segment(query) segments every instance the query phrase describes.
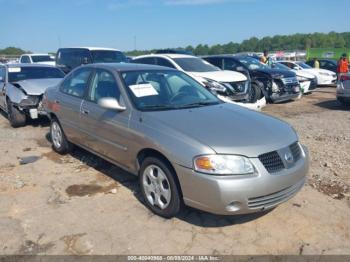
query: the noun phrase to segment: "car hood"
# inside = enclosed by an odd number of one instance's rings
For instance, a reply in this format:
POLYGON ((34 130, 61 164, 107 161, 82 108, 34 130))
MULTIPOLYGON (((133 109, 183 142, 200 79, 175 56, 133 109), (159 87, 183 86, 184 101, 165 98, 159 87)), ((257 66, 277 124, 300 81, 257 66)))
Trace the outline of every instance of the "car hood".
POLYGON ((270 69, 257 69, 253 71, 255 71, 270 75, 274 78, 280 78, 278 77, 286 78, 295 77, 296 75, 293 71, 289 70, 272 69, 272 68, 270 69))
POLYGON ((224 103, 217 105, 197 108, 178 110, 149 112, 145 113, 144 123, 149 125, 158 126, 157 130, 165 130, 169 138, 186 136, 186 137, 209 147, 219 154, 233 154, 244 155, 250 157, 257 157, 261 154, 269 152, 283 148, 297 141, 298 137, 289 124, 270 116, 247 109, 231 104, 224 103))
POLYGON ((42 95, 45 91, 46 89, 50 87, 55 86, 63 79, 59 78, 51 78, 49 79, 33 79, 20 81, 13 83, 13 85, 18 86, 18 85, 29 95, 42 95))
POLYGON ((303 70, 293 70, 293 72, 295 72, 297 76, 308 78, 312 78, 311 79, 315 77, 314 74, 313 74, 310 72, 303 70))
POLYGON ((205 78, 219 82, 225 83, 232 82, 246 81, 248 79, 247 78, 244 74, 237 72, 225 70, 220 70, 222 71, 204 72, 190 72, 188 73, 196 78, 198 77, 203 78, 205 78))

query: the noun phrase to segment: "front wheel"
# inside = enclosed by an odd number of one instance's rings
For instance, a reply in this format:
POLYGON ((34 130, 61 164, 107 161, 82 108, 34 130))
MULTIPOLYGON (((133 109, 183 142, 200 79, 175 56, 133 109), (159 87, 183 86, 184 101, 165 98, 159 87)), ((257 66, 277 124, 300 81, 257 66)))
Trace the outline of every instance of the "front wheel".
POLYGON ((181 205, 181 199, 178 186, 175 179, 176 174, 172 170, 165 162, 157 158, 153 157, 149 157, 144 160, 141 166, 139 180, 141 192, 148 208, 153 212, 158 215, 166 218, 170 218, 176 215, 180 211, 181 205))
POLYGON ((71 147, 72 147, 70 143, 67 139, 60 124, 56 118, 53 118, 51 121, 50 130, 50 134, 52 142, 53 149, 58 153, 60 154, 64 154, 68 153, 71 149, 71 147))
POLYGON ((250 103, 254 103, 258 100, 260 99, 261 95, 261 89, 256 84, 252 84, 251 87, 249 94, 249 101, 250 103))
POLYGON ((14 106, 12 102, 8 100, 7 102, 8 112, 7 110, 8 116, 9 121, 11 125, 11 126, 15 128, 24 126, 26 123, 26 117, 25 113, 20 111, 19 109, 14 106))

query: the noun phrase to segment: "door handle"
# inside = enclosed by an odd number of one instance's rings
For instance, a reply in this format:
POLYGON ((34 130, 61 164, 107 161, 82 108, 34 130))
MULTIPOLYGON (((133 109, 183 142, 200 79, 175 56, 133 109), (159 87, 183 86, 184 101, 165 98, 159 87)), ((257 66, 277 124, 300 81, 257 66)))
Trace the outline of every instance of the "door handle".
POLYGON ((89 114, 89 110, 87 110, 83 109, 82 112, 83 114, 88 115, 89 114))
POLYGON ((54 100, 55 105, 56 104, 60 104, 60 101, 58 100, 54 100))

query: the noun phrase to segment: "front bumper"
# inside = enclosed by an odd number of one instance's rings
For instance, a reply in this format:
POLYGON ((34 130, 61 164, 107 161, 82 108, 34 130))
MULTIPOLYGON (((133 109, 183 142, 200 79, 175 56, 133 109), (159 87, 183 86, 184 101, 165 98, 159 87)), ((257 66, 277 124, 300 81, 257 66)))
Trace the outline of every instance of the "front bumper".
POLYGON ((305 181, 309 166, 309 158, 307 149, 305 147, 303 157, 298 160, 293 167, 273 174, 269 174, 258 158, 252 158, 251 160, 258 171, 258 174, 253 176, 217 176, 202 174, 190 169, 177 165, 175 167, 181 185, 184 201, 186 205, 215 214, 224 215, 244 214, 258 212, 270 209, 286 201, 294 196, 302 187, 305 181))
POLYGON ((42 98, 40 97, 35 97, 35 99, 31 98, 33 99, 24 98, 26 99, 21 100, 21 102, 17 104, 18 108, 23 111, 32 119, 36 119, 40 116, 45 116, 48 114, 47 113, 44 108, 42 102, 42 98))
POLYGON ((345 88, 342 82, 338 82, 337 87, 336 94, 337 98, 342 98, 349 99, 350 101, 350 88, 345 88))

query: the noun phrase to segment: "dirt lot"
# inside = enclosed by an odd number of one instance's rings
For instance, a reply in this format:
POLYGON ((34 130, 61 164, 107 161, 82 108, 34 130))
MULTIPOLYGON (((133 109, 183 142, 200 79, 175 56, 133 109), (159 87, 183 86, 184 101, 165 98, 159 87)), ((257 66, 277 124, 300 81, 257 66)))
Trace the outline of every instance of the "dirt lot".
POLYGON ((12 129, 4 116, 0 116, 0 254, 215 254, 350 254, 350 110, 340 107, 335 100, 335 88, 322 88, 312 94, 304 97, 298 101, 276 105, 269 105, 263 110, 267 113, 276 116, 292 124, 299 133, 301 142, 308 146, 312 157, 308 183, 296 197, 269 212, 255 215, 226 217, 213 215, 187 208, 177 218, 166 220, 155 216, 145 208, 141 201, 136 178, 80 149, 76 149, 71 155, 61 156, 53 152, 47 139, 48 125, 45 121, 35 122, 24 128, 12 129))

